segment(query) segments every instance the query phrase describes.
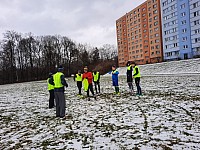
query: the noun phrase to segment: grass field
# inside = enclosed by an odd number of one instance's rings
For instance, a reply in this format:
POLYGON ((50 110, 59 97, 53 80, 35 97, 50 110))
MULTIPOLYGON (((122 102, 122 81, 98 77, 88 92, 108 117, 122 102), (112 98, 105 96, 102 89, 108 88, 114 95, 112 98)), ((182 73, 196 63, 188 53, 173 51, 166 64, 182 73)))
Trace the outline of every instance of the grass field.
POLYGON ((121 96, 117 96, 113 94, 114 91, 112 86, 110 77, 102 77, 101 82, 102 95, 97 96, 97 100, 92 99, 89 101, 77 97, 77 88, 72 78, 67 79, 69 86, 65 93, 66 103, 66 111, 68 118, 64 120, 55 117, 55 109, 48 109, 48 94, 46 81, 33 82, 5 85, 0 85, 0 149, 85 149, 120 150, 131 149, 152 150, 150 149, 166 150, 175 149, 196 150, 200 149, 200 76, 196 75, 192 76, 146 76, 141 78, 141 85, 144 96, 139 97, 130 95, 128 91, 128 87, 124 76, 119 76, 121 96))

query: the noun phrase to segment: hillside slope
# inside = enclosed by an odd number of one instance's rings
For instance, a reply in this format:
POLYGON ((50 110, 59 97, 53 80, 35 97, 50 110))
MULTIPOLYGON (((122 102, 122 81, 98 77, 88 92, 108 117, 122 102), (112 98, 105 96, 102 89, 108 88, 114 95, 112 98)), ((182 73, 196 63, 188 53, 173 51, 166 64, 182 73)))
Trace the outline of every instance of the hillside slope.
MULTIPOLYGON (((141 74, 144 75, 161 75, 184 74, 200 74, 200 58, 196 59, 184 60, 179 61, 175 61, 167 62, 152 64, 140 65, 141 74)), ((119 67, 118 70, 121 76, 122 75, 126 75, 126 67, 119 67)), ((105 74, 108 75, 110 74, 105 74)))

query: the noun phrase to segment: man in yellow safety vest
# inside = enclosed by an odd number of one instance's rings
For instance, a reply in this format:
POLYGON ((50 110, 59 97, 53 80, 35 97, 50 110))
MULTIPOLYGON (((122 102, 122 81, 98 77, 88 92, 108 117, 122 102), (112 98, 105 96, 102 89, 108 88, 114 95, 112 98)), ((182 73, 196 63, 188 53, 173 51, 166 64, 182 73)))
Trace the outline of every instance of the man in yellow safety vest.
POLYGON ((74 80, 77 82, 77 86, 79 91, 79 95, 78 93, 79 96, 83 94, 81 93, 82 83, 82 77, 81 70, 78 70, 78 72, 75 76, 74 80))
POLYGON ((93 81, 95 85, 96 94, 98 94, 99 91, 100 94, 100 73, 98 71, 94 71, 93 74, 93 81), (98 92, 97 90, 97 85, 98 86, 98 92))
POLYGON ((134 71, 133 72, 133 77, 135 78, 135 82, 137 89, 137 94, 135 95, 140 96, 142 95, 142 93, 140 85, 140 80, 141 76, 139 67, 137 66, 135 62, 133 62, 134 71))
POLYGON ((50 84, 54 85, 54 92, 56 104, 56 117, 65 118, 65 105, 66 105, 64 93, 64 86, 68 87, 68 83, 67 85, 63 72, 63 68, 64 69, 61 65, 58 69, 57 73, 53 75, 53 79, 52 77, 49 81, 50 84))

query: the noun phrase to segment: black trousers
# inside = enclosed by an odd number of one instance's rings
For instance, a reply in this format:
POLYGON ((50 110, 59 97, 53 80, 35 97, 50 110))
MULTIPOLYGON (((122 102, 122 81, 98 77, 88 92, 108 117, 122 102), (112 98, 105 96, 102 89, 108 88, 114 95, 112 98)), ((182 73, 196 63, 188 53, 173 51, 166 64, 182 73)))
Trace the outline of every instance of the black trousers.
POLYGON ((136 77, 138 78, 135 78, 135 82, 137 89, 137 94, 141 95, 142 93, 140 85, 140 77, 136 77))
POLYGON ((87 92, 87 96, 89 97, 89 89, 94 97, 93 85, 91 84, 93 83, 89 84, 87 92))
POLYGON ((82 82, 83 81, 77 81, 77 86, 79 91, 79 95, 81 95, 82 82))
POLYGON ((94 82, 95 86, 95 90, 97 94, 99 92, 100 94, 100 83, 98 82, 94 82), (98 87, 98 92, 97 89, 97 85, 98 87))
POLYGON ((49 90, 50 97, 49 98, 49 108, 53 108, 54 106, 54 90, 49 90))

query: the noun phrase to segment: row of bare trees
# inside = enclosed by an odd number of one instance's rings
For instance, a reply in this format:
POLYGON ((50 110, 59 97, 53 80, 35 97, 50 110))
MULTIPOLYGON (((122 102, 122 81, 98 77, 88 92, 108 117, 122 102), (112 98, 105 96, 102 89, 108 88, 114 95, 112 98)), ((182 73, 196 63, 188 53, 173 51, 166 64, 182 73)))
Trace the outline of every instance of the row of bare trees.
POLYGON ((96 65, 105 61, 112 60, 116 62, 117 58, 117 51, 115 46, 107 44, 99 48, 90 46, 86 44, 78 44, 73 41, 69 38, 65 36, 58 36, 60 35, 52 36, 35 36, 31 33, 25 34, 18 33, 14 31, 6 31, 3 38, 0 42, 0 84, 29 81, 45 79, 47 78, 49 72, 55 72, 57 66, 62 65, 64 66, 65 75, 69 76, 74 73, 79 69, 81 69, 86 65, 91 67, 91 69, 94 69, 96 65))

